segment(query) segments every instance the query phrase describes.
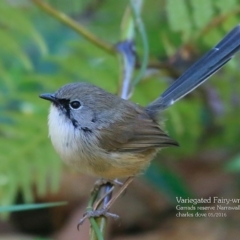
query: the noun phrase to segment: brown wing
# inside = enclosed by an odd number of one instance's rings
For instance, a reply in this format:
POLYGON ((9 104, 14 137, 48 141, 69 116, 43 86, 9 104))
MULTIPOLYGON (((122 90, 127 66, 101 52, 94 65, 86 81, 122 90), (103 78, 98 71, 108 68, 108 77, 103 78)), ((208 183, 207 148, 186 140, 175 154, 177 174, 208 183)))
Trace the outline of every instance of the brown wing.
POLYGON ((158 148, 170 146, 178 146, 177 142, 169 137, 164 131, 160 129, 159 124, 149 117, 149 116, 145 111, 145 109, 136 106, 133 109, 131 105, 131 109, 123 116, 119 119, 115 119, 114 123, 112 123, 107 127, 101 129, 101 140, 100 138, 101 147, 109 151, 128 152, 139 152, 144 151, 148 149, 158 148))

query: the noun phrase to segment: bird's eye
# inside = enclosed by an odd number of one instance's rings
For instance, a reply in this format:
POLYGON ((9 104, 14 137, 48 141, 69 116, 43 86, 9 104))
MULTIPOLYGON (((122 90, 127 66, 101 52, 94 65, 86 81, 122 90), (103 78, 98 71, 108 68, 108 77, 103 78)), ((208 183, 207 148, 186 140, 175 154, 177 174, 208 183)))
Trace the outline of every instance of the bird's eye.
POLYGON ((81 107, 81 103, 80 102, 75 100, 75 101, 70 102, 70 104, 69 104, 72 109, 79 109, 81 107))

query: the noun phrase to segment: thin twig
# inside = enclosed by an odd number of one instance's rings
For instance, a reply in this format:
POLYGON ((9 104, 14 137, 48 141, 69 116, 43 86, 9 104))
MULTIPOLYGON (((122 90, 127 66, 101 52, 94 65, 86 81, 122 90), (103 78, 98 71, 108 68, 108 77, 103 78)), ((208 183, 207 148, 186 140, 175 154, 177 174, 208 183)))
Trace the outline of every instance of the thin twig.
POLYGON ((114 188, 114 186, 112 186, 110 190, 107 192, 106 191, 102 197, 101 195, 101 199, 100 197, 97 201, 95 201, 93 206, 93 210, 97 210, 97 207, 98 209, 100 205, 104 200, 107 196, 108 195, 113 192, 114 188))
POLYGON ((108 203, 108 207, 109 209, 116 200, 126 189, 132 181, 133 181, 134 177, 129 177, 124 183, 119 190, 111 199, 108 203))
POLYGON ((62 12, 59 11, 55 9, 51 6, 45 2, 41 0, 31 0, 33 3, 49 15, 53 17, 72 29, 74 30, 90 42, 94 44, 96 46, 113 55, 118 53, 117 52, 114 46, 100 39, 95 35, 82 26, 81 24, 75 21, 62 12))

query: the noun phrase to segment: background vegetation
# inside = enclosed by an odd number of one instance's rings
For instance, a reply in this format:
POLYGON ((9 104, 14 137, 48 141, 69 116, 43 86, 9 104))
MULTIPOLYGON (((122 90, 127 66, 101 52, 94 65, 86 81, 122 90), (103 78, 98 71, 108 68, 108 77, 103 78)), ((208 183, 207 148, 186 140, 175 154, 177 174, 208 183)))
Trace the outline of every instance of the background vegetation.
MULTIPOLYGON (((120 73, 118 58, 91 43, 73 30, 42 11, 30 0, 1 0, 0 5, 0 205, 9 205, 15 203, 17 195, 20 191, 25 202, 34 201, 34 195, 43 196, 48 190, 57 192, 63 168, 61 161, 53 149, 47 136, 47 122, 48 104, 37 97, 41 93, 54 91, 64 84, 76 81, 90 82, 114 93, 118 93, 120 73), (35 190, 33 195, 33 185, 35 190)), ((159 155, 160 161, 155 161, 144 176, 165 193, 167 198, 174 200, 176 195, 191 196, 195 194, 182 179, 181 174, 172 169, 174 162, 204 157, 208 156, 208 160, 212 163, 217 160, 220 171, 238 171, 240 167, 239 145, 240 139, 240 92, 239 55, 226 66, 200 88, 165 112, 166 128, 170 135, 180 143, 180 148, 163 150, 159 155)), ((136 87, 130 100, 145 106, 156 97, 200 56, 215 45, 226 33, 239 23, 240 1, 236 0, 196 0, 149 0, 144 3, 141 14, 146 28, 150 53, 149 68, 141 82, 136 87)), ((114 44, 120 42, 122 30, 120 26, 128 1, 98 0, 47 0, 52 7, 65 13, 104 41, 114 44)), ((138 61, 141 62, 143 49, 138 36, 136 42, 138 61)))

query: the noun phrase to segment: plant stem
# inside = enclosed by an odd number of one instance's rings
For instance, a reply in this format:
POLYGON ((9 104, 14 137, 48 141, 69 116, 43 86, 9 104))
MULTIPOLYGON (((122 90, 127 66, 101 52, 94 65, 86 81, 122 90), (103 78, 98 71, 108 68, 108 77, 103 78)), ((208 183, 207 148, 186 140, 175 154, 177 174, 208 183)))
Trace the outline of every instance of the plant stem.
POLYGON ((147 36, 144 25, 141 19, 140 15, 142 3, 142 0, 130 0, 130 3, 134 18, 135 22, 135 25, 137 28, 141 38, 143 46, 143 56, 141 64, 139 73, 138 74, 133 81, 133 86, 137 85, 143 77, 147 68, 148 64, 149 53, 149 49, 147 36))
MULTIPOLYGON (((96 218, 90 218, 89 220, 91 224, 90 236, 90 240, 100 240, 104 239, 104 236, 106 232, 107 226, 107 218, 104 216, 100 216, 96 218)), ((105 195, 108 191, 109 192, 112 187, 112 184, 108 183, 106 184, 101 186, 98 192, 96 193, 98 197, 98 199, 105 195)), ((106 195, 106 196, 103 200, 102 204, 100 204, 98 208, 103 208, 107 205, 110 200, 112 196, 112 193, 110 193, 106 195)), ((97 199, 95 198, 96 199, 92 202, 91 200, 88 205, 89 206, 91 206, 91 210, 96 210, 92 208, 93 204, 95 203, 97 199)))

